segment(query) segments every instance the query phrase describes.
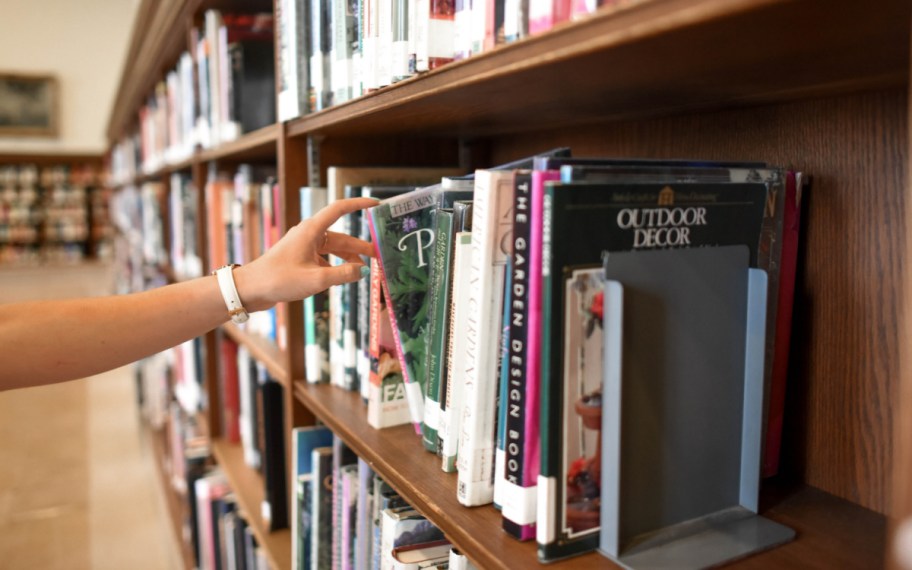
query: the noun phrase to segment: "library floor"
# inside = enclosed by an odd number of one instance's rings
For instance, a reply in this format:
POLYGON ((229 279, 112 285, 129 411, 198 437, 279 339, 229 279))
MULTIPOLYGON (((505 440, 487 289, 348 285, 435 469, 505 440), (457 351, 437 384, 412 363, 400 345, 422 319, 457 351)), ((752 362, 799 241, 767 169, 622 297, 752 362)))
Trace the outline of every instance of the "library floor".
MULTIPOLYGON (((134 381, 129 366, 102 375, 58 385, 0 393, 0 567, 9 570, 141 569, 150 570, 180 568, 177 546, 158 483, 152 451, 143 434, 136 405, 134 381)), ((97 295, 111 292, 112 272, 104 264, 66 267, 0 268, 0 303, 41 298, 97 295)))

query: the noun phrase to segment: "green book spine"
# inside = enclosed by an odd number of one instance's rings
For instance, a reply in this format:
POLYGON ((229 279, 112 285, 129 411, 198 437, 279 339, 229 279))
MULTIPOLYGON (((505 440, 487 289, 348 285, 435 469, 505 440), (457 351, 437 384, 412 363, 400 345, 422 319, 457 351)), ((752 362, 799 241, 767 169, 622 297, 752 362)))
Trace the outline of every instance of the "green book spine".
POLYGON ((449 258, 453 216, 452 211, 438 210, 435 223, 434 259, 430 270, 429 311, 430 316, 428 332, 429 339, 425 361, 427 370, 426 377, 425 408, 424 423, 422 427, 422 436, 424 445, 427 450, 434 453, 439 453, 439 427, 442 378, 445 367, 446 334, 448 329, 448 315, 447 290, 450 260, 449 258))

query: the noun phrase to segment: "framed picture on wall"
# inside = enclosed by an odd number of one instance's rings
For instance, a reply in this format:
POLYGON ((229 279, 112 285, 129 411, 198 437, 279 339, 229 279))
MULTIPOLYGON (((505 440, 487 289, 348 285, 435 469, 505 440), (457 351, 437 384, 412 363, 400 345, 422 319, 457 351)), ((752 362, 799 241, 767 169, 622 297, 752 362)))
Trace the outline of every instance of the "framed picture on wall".
POLYGON ((0 136, 19 136, 54 137, 58 136, 59 112, 59 88, 57 78, 51 75, 31 75, 0 72, 0 136))

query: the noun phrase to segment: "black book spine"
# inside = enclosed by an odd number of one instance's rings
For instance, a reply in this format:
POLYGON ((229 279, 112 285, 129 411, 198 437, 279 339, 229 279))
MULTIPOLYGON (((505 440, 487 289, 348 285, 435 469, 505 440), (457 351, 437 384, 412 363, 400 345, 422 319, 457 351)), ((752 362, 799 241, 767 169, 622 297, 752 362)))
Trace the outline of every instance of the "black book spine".
MULTIPOLYGON (((507 374, 507 405, 505 438, 505 474, 507 482, 514 485, 525 486, 529 483, 523 479, 525 417, 530 411, 526 409, 526 372, 528 321, 529 249, 531 234, 531 171, 521 171, 516 174, 514 186, 512 248, 511 262, 508 266, 511 273, 511 284, 508 293, 509 321, 506 363, 509 367, 507 374)), ((521 526, 504 516, 503 529, 516 538, 523 538, 521 526)))
POLYGON ((288 528, 288 510, 285 459, 283 395, 284 390, 281 384, 268 377, 266 382, 261 386, 264 412, 264 443, 265 457, 263 458, 264 470, 265 500, 268 504, 270 518, 268 522, 270 531, 288 528))

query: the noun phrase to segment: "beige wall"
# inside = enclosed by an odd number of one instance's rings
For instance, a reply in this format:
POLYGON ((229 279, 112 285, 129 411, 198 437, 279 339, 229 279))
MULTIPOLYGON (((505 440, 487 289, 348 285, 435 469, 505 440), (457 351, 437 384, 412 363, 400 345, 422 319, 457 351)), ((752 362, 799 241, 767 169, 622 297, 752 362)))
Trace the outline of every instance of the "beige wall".
POLYGON ((0 72, 39 73, 53 73, 58 77, 61 93, 59 136, 55 139, 21 138, 0 138, 0 153, 101 153, 107 148, 104 133, 126 53, 133 22, 140 0, 0 0, 0 72))

